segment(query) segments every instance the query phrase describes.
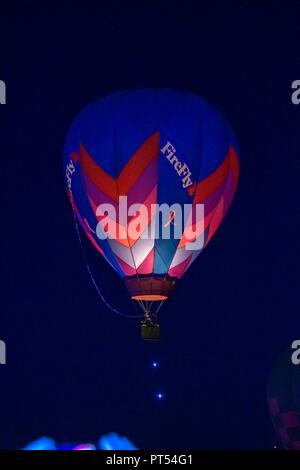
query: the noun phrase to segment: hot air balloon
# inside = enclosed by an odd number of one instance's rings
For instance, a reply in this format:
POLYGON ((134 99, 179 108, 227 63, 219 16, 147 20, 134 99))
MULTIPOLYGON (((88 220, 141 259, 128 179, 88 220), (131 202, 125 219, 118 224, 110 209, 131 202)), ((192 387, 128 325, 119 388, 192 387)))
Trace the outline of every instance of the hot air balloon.
POLYGON ((284 448, 288 450, 300 450, 300 365, 293 364, 292 357, 293 351, 290 346, 284 351, 276 361, 269 376, 267 395, 268 407, 273 425, 284 448))
POLYGON ((115 93, 95 101, 82 111, 73 123, 66 139, 64 155, 64 173, 67 193, 77 220, 95 248, 117 272, 125 283, 130 296, 143 311, 142 333, 144 338, 153 339, 159 336, 159 327, 156 314, 164 301, 168 299, 182 277, 213 236, 229 208, 237 187, 239 175, 239 161, 236 139, 229 125, 222 115, 201 98, 188 93, 163 89, 159 90, 140 89, 115 93))

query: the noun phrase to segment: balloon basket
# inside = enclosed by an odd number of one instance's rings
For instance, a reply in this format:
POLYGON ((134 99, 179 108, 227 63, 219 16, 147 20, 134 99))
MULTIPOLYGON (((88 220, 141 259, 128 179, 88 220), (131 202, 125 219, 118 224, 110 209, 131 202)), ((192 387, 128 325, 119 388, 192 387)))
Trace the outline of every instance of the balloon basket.
POLYGON ((156 341, 160 339, 160 326, 157 324, 153 325, 149 326, 151 325, 142 324, 141 329, 141 334, 143 339, 145 340, 152 341, 156 341))

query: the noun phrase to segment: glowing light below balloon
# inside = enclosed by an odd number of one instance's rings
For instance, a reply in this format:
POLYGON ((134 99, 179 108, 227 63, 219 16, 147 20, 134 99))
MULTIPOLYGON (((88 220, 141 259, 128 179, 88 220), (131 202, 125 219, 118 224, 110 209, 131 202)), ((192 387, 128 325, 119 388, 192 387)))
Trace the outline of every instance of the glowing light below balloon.
POLYGON ((77 444, 79 445, 75 446, 73 450, 78 450, 76 451, 85 450, 96 450, 96 449, 95 445, 91 444, 77 444))

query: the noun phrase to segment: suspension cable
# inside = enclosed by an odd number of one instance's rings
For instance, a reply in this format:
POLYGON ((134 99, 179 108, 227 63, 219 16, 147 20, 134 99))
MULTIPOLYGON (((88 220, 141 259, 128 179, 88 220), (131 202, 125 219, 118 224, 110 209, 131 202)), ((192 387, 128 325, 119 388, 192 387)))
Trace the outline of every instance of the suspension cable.
POLYGON ((73 208, 72 207, 73 211, 74 222, 78 239, 80 244, 83 259, 92 282, 100 298, 107 308, 109 309, 116 314, 127 318, 143 318, 143 315, 131 315, 121 312, 108 303, 108 302, 103 295, 93 275, 89 264, 87 258, 83 245, 83 243, 75 212, 73 208))

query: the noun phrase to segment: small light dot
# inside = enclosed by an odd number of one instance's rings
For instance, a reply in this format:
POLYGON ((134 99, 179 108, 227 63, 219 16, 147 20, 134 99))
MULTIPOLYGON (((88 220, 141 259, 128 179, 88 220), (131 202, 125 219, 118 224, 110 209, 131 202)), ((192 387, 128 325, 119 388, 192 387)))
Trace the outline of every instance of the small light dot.
POLYGON ((156 396, 158 400, 162 400, 164 397, 163 393, 159 392, 159 394, 158 392, 156 396))
POLYGON ((152 362, 152 367, 155 368, 157 368, 158 367, 158 363, 155 361, 152 362))

